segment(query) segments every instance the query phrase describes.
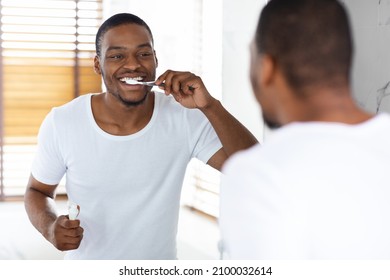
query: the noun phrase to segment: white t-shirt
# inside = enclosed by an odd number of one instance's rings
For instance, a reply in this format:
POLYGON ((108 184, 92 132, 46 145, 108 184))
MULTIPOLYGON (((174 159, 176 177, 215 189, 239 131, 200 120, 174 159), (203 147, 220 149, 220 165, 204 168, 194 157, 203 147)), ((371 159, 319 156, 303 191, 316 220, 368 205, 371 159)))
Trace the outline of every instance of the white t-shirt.
POLYGON ((84 229, 84 236, 79 248, 68 252, 66 259, 176 259, 176 236, 181 188, 187 164, 191 158, 195 157, 205 162, 221 148, 221 144, 214 130, 205 116, 197 109, 191 110, 184 108, 171 97, 156 93, 154 110, 151 120, 140 132, 126 136, 114 136, 103 131, 94 120, 91 107, 91 94, 79 97, 65 105, 52 110, 43 122, 39 133, 37 153, 32 168, 32 175, 39 181, 46 184, 57 184, 66 173, 66 188, 69 199, 81 207, 79 218, 84 229))
POLYGON ((357 125, 315 122, 291 124, 275 132, 262 147, 258 145, 233 156, 223 168, 220 208, 220 223, 223 246, 226 257, 234 259, 390 259, 390 115, 382 114, 364 123, 357 125))

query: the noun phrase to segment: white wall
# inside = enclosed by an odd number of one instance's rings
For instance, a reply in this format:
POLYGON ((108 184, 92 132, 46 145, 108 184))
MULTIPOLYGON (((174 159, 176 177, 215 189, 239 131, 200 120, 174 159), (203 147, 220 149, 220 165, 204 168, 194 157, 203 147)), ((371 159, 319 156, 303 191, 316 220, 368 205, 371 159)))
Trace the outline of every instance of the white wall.
POLYGON ((266 4, 267 0, 246 0, 242 1, 230 0, 225 0, 223 4, 223 60, 222 85, 223 101, 227 108, 261 140, 263 136, 263 124, 258 104, 255 99, 251 87, 249 77, 249 45, 253 37, 261 9, 266 4))
POLYGON ((354 93, 357 101, 363 108, 375 113, 377 110, 390 112, 390 86, 386 87, 390 81, 390 0, 344 0, 344 1, 349 12, 352 24, 355 46, 355 56, 352 76, 354 93))

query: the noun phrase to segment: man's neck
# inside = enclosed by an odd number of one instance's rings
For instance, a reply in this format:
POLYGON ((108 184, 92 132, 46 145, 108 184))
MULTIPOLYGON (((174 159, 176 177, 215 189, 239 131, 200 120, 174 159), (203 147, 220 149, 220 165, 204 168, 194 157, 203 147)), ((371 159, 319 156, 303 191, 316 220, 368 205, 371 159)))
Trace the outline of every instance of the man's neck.
POLYGON ((99 127, 109 134, 122 136, 133 134, 143 129, 148 124, 152 117, 154 109, 154 99, 155 97, 153 91, 146 96, 145 101, 140 104, 133 106, 127 106, 108 93, 104 93, 94 96, 92 100, 92 109, 95 120, 99 127))
POLYGON ((299 121, 313 121, 336 122, 351 124, 356 124, 364 122, 373 117, 372 115, 366 112, 357 106, 353 99, 349 87, 337 89, 317 89, 308 94, 306 94, 304 98, 297 102, 299 104, 293 112, 299 121))

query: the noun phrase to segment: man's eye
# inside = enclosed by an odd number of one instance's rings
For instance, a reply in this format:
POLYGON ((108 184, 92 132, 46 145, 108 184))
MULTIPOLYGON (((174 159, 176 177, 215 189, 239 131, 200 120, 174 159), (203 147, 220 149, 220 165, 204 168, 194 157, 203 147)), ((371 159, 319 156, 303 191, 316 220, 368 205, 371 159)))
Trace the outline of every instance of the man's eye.
POLYGON ((123 57, 124 56, 117 54, 119 55, 112 55, 108 57, 111 59, 122 59, 123 57))
POLYGON ((152 56, 152 53, 147 52, 146 53, 142 53, 138 54, 142 57, 145 57, 152 56))

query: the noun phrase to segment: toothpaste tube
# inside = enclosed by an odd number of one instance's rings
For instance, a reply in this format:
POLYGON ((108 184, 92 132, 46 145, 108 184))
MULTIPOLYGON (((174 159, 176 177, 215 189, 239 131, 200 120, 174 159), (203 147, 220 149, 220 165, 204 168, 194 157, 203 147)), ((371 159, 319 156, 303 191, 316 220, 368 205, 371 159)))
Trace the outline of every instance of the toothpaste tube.
POLYGON ((69 220, 75 220, 79 214, 79 208, 77 204, 69 201, 68 204, 68 210, 69 216, 69 220))

